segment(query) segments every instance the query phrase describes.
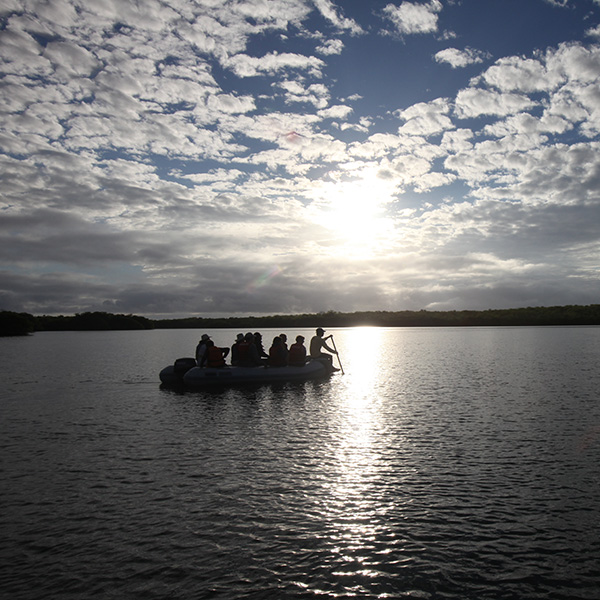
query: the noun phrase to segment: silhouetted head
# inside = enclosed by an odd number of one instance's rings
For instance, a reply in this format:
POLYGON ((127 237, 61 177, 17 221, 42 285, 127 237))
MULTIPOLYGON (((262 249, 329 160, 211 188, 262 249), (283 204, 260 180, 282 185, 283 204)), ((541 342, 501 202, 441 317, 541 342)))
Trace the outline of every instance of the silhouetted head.
POLYGON ((296 338, 296 342, 299 343, 303 343, 305 339, 304 336, 300 335, 299 334, 296 338))
POLYGON ((319 336, 322 336, 325 332, 325 330, 321 328, 317 328, 316 330, 316 334, 319 336))

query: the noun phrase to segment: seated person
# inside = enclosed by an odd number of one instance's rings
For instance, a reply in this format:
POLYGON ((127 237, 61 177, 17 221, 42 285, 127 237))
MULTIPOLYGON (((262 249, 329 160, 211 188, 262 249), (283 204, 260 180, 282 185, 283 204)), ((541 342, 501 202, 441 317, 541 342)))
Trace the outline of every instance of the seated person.
POLYGON ((303 366, 306 362, 307 351, 304 345, 305 336, 299 335, 296 337, 296 341, 290 348, 288 356, 288 364, 291 366, 303 366))
POLYGON ((333 367, 333 359, 332 355, 322 351, 324 349, 333 354, 337 355, 337 351, 327 345, 326 340, 332 338, 332 335, 325 337, 323 337, 325 330, 321 328, 316 328, 316 335, 311 339, 310 346, 310 355, 312 359, 325 359, 332 371, 337 371, 340 369, 333 367))
POLYGON ((206 344, 206 351, 203 357, 201 366, 205 365, 209 368, 220 368, 225 366, 225 358, 229 352, 229 348, 217 348, 212 340, 208 340, 206 344))
POLYGON ((244 336, 244 340, 237 344, 237 365, 243 367, 253 367, 260 366, 262 363, 258 351, 254 342, 254 337, 252 333, 248 333, 244 336))
POLYGON ((272 345, 269 351, 268 365, 274 367, 278 367, 287 366, 288 353, 282 341, 281 337, 277 336, 273 339, 272 345))
POLYGON ((231 364, 234 366, 238 365, 239 360, 238 357, 238 345, 243 342, 244 338, 244 334, 238 332, 236 339, 231 348, 231 364))

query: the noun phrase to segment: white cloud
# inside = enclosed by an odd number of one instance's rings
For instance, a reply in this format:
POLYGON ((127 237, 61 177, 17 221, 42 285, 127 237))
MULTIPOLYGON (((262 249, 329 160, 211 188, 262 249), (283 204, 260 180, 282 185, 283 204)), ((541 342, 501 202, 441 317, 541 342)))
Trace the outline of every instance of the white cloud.
POLYGON ((563 43, 555 50, 552 49, 547 52, 546 57, 547 67, 549 71, 558 73, 570 81, 575 81, 583 83, 589 83, 596 82, 600 76, 600 45, 584 46, 580 44, 568 43, 563 43))
POLYGON ((50 61, 46 58, 42 56, 43 48, 35 41, 33 37, 26 32, 16 29, 14 30, 6 30, 0 31, 0 60, 2 60, 4 73, 22 77, 31 76, 33 77, 50 75, 52 71, 52 66, 50 61))
POLYGON ((429 103, 418 103, 403 111, 396 111, 394 114, 407 122, 398 129, 400 134, 421 135, 426 137, 437 134, 449 129, 453 129, 454 125, 448 115, 450 110, 450 106, 447 100, 439 98, 429 103))
POLYGON ((230 94, 219 94, 209 96, 207 102, 207 108, 210 110, 214 110, 220 113, 238 114, 251 112, 256 109, 255 99, 251 96, 245 96, 241 97, 230 94))
POLYGON ((323 55, 338 55, 342 52, 344 45, 341 39, 332 39, 326 41, 318 47, 316 49, 317 52, 323 55))
POLYGON ((324 63, 321 59, 292 53, 281 53, 274 52, 261 57, 254 57, 244 54, 238 54, 224 61, 224 66, 231 69, 234 73, 240 77, 251 77, 263 74, 272 75, 280 71, 291 69, 307 70, 315 76, 319 76, 324 63))
POLYGON ((286 80, 273 85, 285 90, 285 101, 287 104, 296 103, 308 103, 313 104, 316 108, 323 109, 328 105, 329 99, 329 90, 324 84, 312 84, 308 86, 297 80, 286 80))
POLYGON ((586 36, 600 39, 600 25, 596 25, 595 27, 592 27, 586 30, 586 36))
POLYGON ((450 153, 465 152, 471 150, 473 146, 471 140, 473 139, 474 135, 472 131, 468 129, 460 129, 453 131, 447 131, 443 134, 440 146, 445 152, 450 153))
POLYGON ((81 46, 67 42, 51 42, 47 46, 44 52, 44 57, 49 59, 58 71, 66 71, 67 75, 88 76, 99 66, 99 62, 91 53, 81 46))
POLYGON ((480 80, 501 91, 517 91, 528 93, 555 89, 562 81, 564 77, 563 73, 556 69, 548 69, 540 60, 526 59, 514 56, 501 59, 481 75, 480 80))
POLYGON ((432 0, 426 4, 417 4, 410 2, 404 1, 398 6, 389 3, 383 10, 384 15, 391 20, 399 34, 416 34, 431 33, 437 31, 438 25, 438 14, 442 9, 442 3, 438 0, 432 0))
POLYGON ((345 119, 354 111, 351 107, 344 105, 335 105, 326 109, 320 110, 318 114, 321 118, 328 119, 345 119))
POLYGON ((473 64, 481 63, 488 56, 484 52, 469 48, 462 50, 454 48, 448 48, 438 52, 434 55, 434 59, 438 62, 448 63, 453 68, 461 68, 473 64))
POLYGON ((455 103, 455 112, 460 119, 465 118, 476 117, 484 115, 494 115, 503 116, 520 112, 526 109, 534 107, 536 103, 526 96, 522 94, 506 93, 500 93, 478 88, 468 88, 460 91, 457 95, 455 103))
POLYGON ((338 14, 336 6, 329 0, 313 0, 317 8, 326 19, 339 29, 347 29, 354 34, 359 34, 363 33, 363 29, 352 19, 346 18, 338 14))
POLYGON ((561 134, 572 128, 572 124, 563 118, 556 116, 550 116, 546 115, 541 118, 535 117, 527 113, 523 113, 512 116, 501 122, 500 121, 486 126, 483 130, 485 134, 492 136, 499 137, 518 134, 542 134, 546 133, 561 134))

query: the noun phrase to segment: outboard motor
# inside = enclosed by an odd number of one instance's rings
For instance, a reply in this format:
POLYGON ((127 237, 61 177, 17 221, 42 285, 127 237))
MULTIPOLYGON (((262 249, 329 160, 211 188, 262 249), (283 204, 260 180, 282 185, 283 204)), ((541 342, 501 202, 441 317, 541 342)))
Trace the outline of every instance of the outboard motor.
POLYGON ((163 385, 170 386, 179 387, 183 385, 183 377, 190 369, 196 366, 196 360, 193 358, 178 358, 173 365, 166 366, 160 373, 160 379, 163 385))
POLYGON ((175 360, 174 367, 174 371, 176 375, 182 378, 188 370, 196 366, 196 360, 193 358, 179 358, 175 360))

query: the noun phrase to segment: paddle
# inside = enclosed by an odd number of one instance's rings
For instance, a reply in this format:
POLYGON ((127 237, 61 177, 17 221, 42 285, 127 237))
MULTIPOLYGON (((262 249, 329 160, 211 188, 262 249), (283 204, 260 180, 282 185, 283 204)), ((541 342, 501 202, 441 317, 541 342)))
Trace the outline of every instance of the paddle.
POLYGON ((336 354, 342 375, 344 375, 344 370, 338 353, 333 335, 329 336, 331 337, 332 344, 336 354))

